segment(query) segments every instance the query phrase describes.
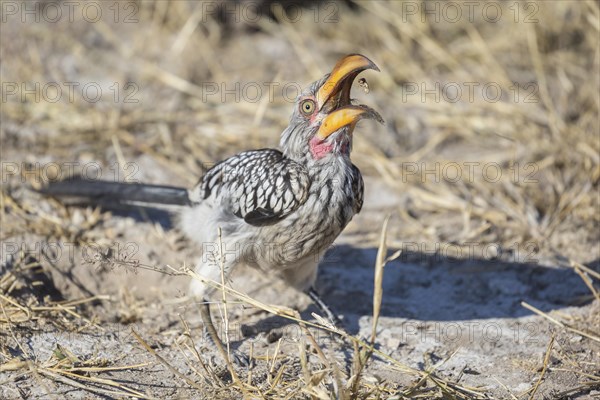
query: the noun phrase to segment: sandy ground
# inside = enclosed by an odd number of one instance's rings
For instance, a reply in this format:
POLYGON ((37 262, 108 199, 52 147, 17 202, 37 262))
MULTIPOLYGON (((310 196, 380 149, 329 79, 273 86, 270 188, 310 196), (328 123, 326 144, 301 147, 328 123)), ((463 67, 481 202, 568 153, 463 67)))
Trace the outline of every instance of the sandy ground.
MULTIPOLYGON (((581 1, 522 2, 517 15, 512 3, 498 3, 503 17, 491 23, 489 16, 452 20, 439 2, 439 16, 412 13, 415 2, 328 2, 314 9, 310 3, 296 20, 277 12, 256 21, 214 13, 205 6, 220 2, 120 2, 118 15, 105 3, 101 20, 92 22, 87 14, 50 22, 53 5, 37 9, 41 22, 22 18, 23 2, 2 2, 1 47, 2 103, 0 132, 2 156, 0 306, 0 399, 179 398, 326 398, 587 399, 600 397, 600 301, 597 288, 600 269, 600 182, 599 96, 598 3, 581 1), (347 339, 312 326, 305 332, 298 323, 245 302, 229 301, 227 314, 217 298, 213 311, 222 334, 227 329, 231 349, 253 357, 254 367, 235 369, 244 384, 235 381, 203 331, 197 305, 186 296, 190 277, 165 273, 193 263, 199 252, 173 226, 172 211, 129 208, 96 210, 41 197, 27 188, 70 172, 101 172, 102 178, 191 186, 212 163, 244 149, 277 146, 279 133, 287 123, 292 104, 279 89, 271 99, 264 90, 258 101, 234 85, 305 85, 329 70, 341 54, 366 53, 381 67, 381 73, 366 73, 371 92, 355 87, 352 95, 381 111, 387 125, 360 123, 352 157, 366 178, 365 206, 326 254, 320 266, 317 288, 342 320, 347 339), (385 266, 382 303, 373 356, 361 367, 354 342, 370 342, 373 319, 374 270, 382 225, 388 214, 388 254, 403 251, 385 266), (103 99, 93 103, 79 89, 95 83, 103 89, 103 99), (470 100, 467 87, 497 87, 503 94, 493 101, 478 89, 470 100), (79 83, 72 100, 66 82, 79 83), (457 102, 447 90, 463 88, 457 102), (56 102, 51 91, 58 85, 63 91, 56 102), (24 84, 40 94, 21 94, 24 84), (125 21, 131 11, 137 22, 125 21)), ((318 310, 308 298, 263 274, 241 269, 232 278, 231 285, 260 302, 298 310, 303 321, 318 323, 318 310)))
MULTIPOLYGON (((598 345, 580 335, 569 333, 523 307, 521 302, 527 302, 542 311, 576 324, 584 320, 587 326, 598 326, 598 304, 589 301, 589 290, 573 269, 552 261, 511 262, 486 259, 452 259, 443 254, 416 252, 408 251, 385 267, 384 296, 376 343, 380 350, 409 367, 426 370, 437 364, 440 376, 467 387, 478 388, 489 397, 502 398, 528 392, 538 381, 546 352, 551 339, 556 353, 549 362, 555 370, 545 378, 539 395, 548 398, 594 398, 600 391, 581 386, 581 373, 596 375, 598 345), (576 397, 559 397, 569 389, 573 389, 576 397), (574 363, 582 369, 572 370, 574 363)), ((175 345, 182 342, 184 320, 204 361, 221 374, 227 374, 223 362, 203 333, 197 305, 185 297, 190 277, 174 277, 130 266, 95 261, 99 251, 97 246, 72 247, 65 243, 48 242, 47 247, 56 251, 43 272, 45 287, 40 295, 59 296, 55 300, 100 296, 103 300, 85 310, 86 322, 78 321, 68 330, 44 319, 21 325, 14 333, 34 359, 42 361, 54 358, 59 345, 82 359, 110 360, 120 365, 145 365, 103 375, 155 398, 203 398, 200 391, 177 378, 136 340, 132 331, 136 332, 182 374, 197 380, 193 372, 193 354, 175 345)), ((344 329, 356 337, 370 338, 372 320, 373 270, 377 249, 357 247, 349 233, 343 235, 327 253, 321 266, 318 287, 325 299, 343 319, 344 329)), ((229 334, 232 348, 256 358, 252 379, 264 383, 272 364, 260 358, 278 352, 280 356, 276 369, 285 364, 287 375, 299 374, 298 346, 303 335, 297 324, 244 305, 229 305, 229 334)), ((157 212, 146 221, 140 220, 135 210, 129 210, 130 216, 111 216, 97 231, 99 238, 108 231, 114 240, 109 246, 116 260, 128 253, 128 261, 137 260, 143 265, 162 265, 165 259, 173 263, 194 259, 194 250, 168 224, 168 215, 157 212)), ((233 277, 231 284, 263 302, 301 309, 304 320, 313 320, 311 314, 318 311, 305 296, 250 270, 242 270, 233 277)), ((71 398, 89 398, 92 394, 55 381, 42 385, 35 379, 16 379, 23 371, 3 372, 2 398, 44 398, 50 395, 71 398)), ((414 384, 415 376, 395 370, 384 360, 376 356, 367 369, 365 379, 398 389, 414 384)), ((349 369, 352 350, 326 332, 314 329, 314 336, 327 355, 349 369)), ((373 194, 367 197, 365 210, 351 223, 350 232, 381 217, 382 210, 373 194)), ((385 185, 368 178, 366 186, 385 190, 385 185)), ((232 395, 209 386, 205 390, 226 397, 232 395)), ((5 264, 3 273, 11 268, 5 264)))

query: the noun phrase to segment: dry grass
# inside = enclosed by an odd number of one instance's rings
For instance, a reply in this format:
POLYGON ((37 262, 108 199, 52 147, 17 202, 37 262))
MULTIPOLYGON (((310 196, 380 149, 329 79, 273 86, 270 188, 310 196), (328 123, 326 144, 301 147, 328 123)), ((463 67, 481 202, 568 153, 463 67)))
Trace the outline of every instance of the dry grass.
MULTIPOLYGON (((275 374, 274 367, 278 357, 278 346, 273 357, 262 359, 271 365, 267 382, 252 383, 252 369, 244 371, 247 382, 242 381, 226 353, 224 358, 232 380, 230 385, 223 386, 223 377, 213 367, 207 366, 198 352, 186 321, 182 320, 183 330, 176 346, 190 369, 194 371, 194 379, 188 378, 157 353, 138 333, 132 330, 135 339, 177 378, 202 393, 211 386, 219 392, 237 390, 248 398, 294 398, 302 394, 318 398, 329 398, 333 394, 335 398, 350 399, 387 396, 396 393, 417 397, 418 392, 432 394, 432 389, 452 398, 486 399, 485 394, 476 388, 466 387, 435 375, 435 371, 443 362, 425 371, 414 369, 380 351, 375 348, 378 315, 383 294, 382 289, 383 268, 387 262, 397 257, 398 253, 386 258, 386 223, 383 228, 375 272, 375 295, 373 309, 373 332, 369 342, 340 330, 316 315, 317 322, 303 321, 296 311, 264 304, 219 282, 207 280, 185 266, 181 268, 157 268, 147 265, 129 265, 129 267, 152 269, 158 273, 185 275, 217 288, 245 304, 288 319, 297 323, 303 328, 304 338, 298 344, 301 354, 300 361, 303 374, 295 381, 287 381, 282 378, 290 366, 284 363, 275 374), (362 373, 373 355, 383 360, 392 368, 404 374, 413 375, 416 379, 416 384, 401 391, 396 386, 382 385, 362 379, 362 373), (354 350, 352 367, 348 376, 340 370, 344 367, 328 357, 306 326, 331 332, 342 338, 345 344, 354 350), (306 354, 308 349, 318 354, 318 364, 308 364, 306 354), (195 356, 193 360, 188 357, 189 352, 195 356), (427 386, 428 381, 434 388, 427 386)), ((93 357, 83 360, 69 350, 57 344, 51 358, 44 361, 39 360, 23 347, 22 340, 15 335, 13 329, 23 330, 26 322, 34 322, 42 319, 58 324, 62 322, 60 330, 78 333, 91 328, 104 330, 76 312, 74 307, 103 298, 98 297, 55 304, 47 300, 44 307, 36 306, 12 295, 13 290, 20 287, 15 284, 18 275, 33 266, 27 265, 5 275, 2 280, 0 301, 3 317, 0 321, 22 353, 14 358, 4 353, 6 360, 0 367, 0 371, 12 371, 17 373, 2 383, 8 383, 29 375, 38 380, 42 376, 52 381, 100 395, 117 396, 131 396, 144 399, 155 398, 151 394, 123 384, 119 381, 90 375, 118 371, 129 371, 152 364, 148 362, 135 365, 116 365, 119 360, 111 360, 93 357)), ((53 398, 53 391, 42 383, 46 395, 53 398)))
MULTIPOLYGON (((301 373, 291 382, 282 377, 294 366, 283 363, 275 373, 275 366, 278 359, 279 341, 274 354, 260 360, 271 365, 266 382, 252 382, 253 368, 242 372, 240 377, 226 354, 224 358, 232 380, 227 384, 228 379, 213 366, 207 365, 199 353, 186 321, 182 320, 183 329, 176 345, 185 363, 194 373, 193 378, 186 376, 162 357, 136 332, 131 330, 137 341, 178 379, 202 393, 210 389, 226 397, 236 390, 247 398, 294 398, 303 394, 315 398, 377 398, 393 395, 409 398, 434 397, 485 399, 490 398, 482 388, 464 386, 440 376, 436 373, 448 360, 447 358, 424 370, 415 369, 375 348, 378 317, 383 296, 382 282, 384 265, 399 256, 399 251, 387 257, 386 235, 388 218, 383 225, 375 269, 372 336, 368 342, 334 327, 316 314, 317 322, 305 321, 295 311, 262 303, 245 294, 228 287, 225 283, 207 280, 185 266, 178 268, 167 266, 159 268, 134 262, 120 266, 132 268, 145 268, 162 274, 185 275, 219 289, 222 293, 244 304, 296 322, 303 328, 303 340, 299 342, 301 373), (334 333, 343 339, 344 346, 353 349, 353 360, 349 373, 341 372, 345 367, 326 355, 328 350, 322 349, 306 326, 334 333), (363 379, 362 373, 373 355, 399 373, 414 376, 414 385, 402 389, 395 386, 363 379), (308 363, 306 355, 308 350, 317 354, 318 363, 308 363)), ((13 294, 14 290, 22 288, 17 283, 20 275, 40 264, 23 265, 16 261, 18 267, 2 277, 0 303, 3 316, 0 321, 22 353, 16 357, 5 356, 7 361, 0 365, 0 371, 17 371, 6 383, 29 375, 38 381, 42 376, 52 381, 100 395, 117 396, 132 396, 136 398, 154 398, 151 393, 125 385, 119 381, 91 375, 117 371, 129 371, 151 365, 149 362, 132 365, 117 365, 118 361, 92 357, 82 360, 71 351, 57 344, 51 359, 40 361, 22 346, 23 341, 17 338, 13 329, 23 329, 26 322, 51 321, 64 331, 79 332, 89 329, 104 329, 76 312, 77 307, 104 298, 100 296, 81 300, 56 303, 45 299, 42 307, 13 294)), ((548 364, 554 341, 554 335, 544 356, 539 378, 531 389, 521 395, 533 399, 549 368, 548 364)), ((597 336, 573 328, 524 303, 525 307, 532 309, 562 328, 598 342, 597 336)), ((582 373, 587 380, 578 389, 584 389, 600 384, 599 376, 582 373)), ((46 384, 40 383, 48 396, 52 397, 52 391, 46 384)), ((594 271, 588 271, 593 279, 599 278, 594 271)), ((109 261, 119 265, 123 262, 113 258, 109 261)))
MULTIPOLYGON (((465 17, 456 22, 408 17, 402 1, 357 1, 353 11, 337 3, 338 22, 314 24, 313 13, 291 23, 277 6, 271 18, 262 17, 256 22, 224 22, 202 14, 201 3, 152 1, 135 3, 137 23, 123 23, 125 8, 116 24, 107 9, 102 20, 91 24, 78 17, 74 23, 23 23, 15 17, 2 24, 2 83, 98 82, 104 91, 101 102, 84 101, 79 89, 71 102, 65 85, 59 102, 22 100, 10 94, 1 109, 2 180, 0 241, 5 242, 62 240, 82 247, 91 242, 109 246, 104 226, 112 214, 96 209, 75 210, 52 200, 39 201, 24 191, 25 183, 36 185, 53 175, 46 165, 76 161, 75 173, 91 162, 99 162, 105 177, 193 185, 209 164, 243 149, 276 146, 292 105, 278 89, 270 100, 264 82, 297 82, 302 86, 325 73, 341 54, 360 52, 375 60, 383 72, 368 75, 369 93, 354 89, 358 99, 380 110, 387 126, 364 125, 356 135, 353 159, 367 177, 383 181, 400 200, 381 204, 381 217, 374 216, 370 227, 351 225, 346 236, 359 247, 377 247, 372 336, 368 339, 343 333, 320 320, 306 321, 291 310, 266 304, 216 281, 227 298, 301 324, 303 333, 293 360, 276 345, 271 355, 254 357, 267 370, 227 371, 206 361, 197 342, 201 340, 183 317, 177 329, 176 356, 184 360, 189 373, 179 371, 161 349, 160 340, 135 332, 135 339, 149 355, 152 365, 165 365, 174 380, 206 396, 262 398, 491 398, 486 388, 466 387, 444 373, 445 358, 422 369, 406 365, 377 348, 378 305, 385 297, 380 285, 388 247, 403 250, 406 242, 449 246, 450 256, 479 258, 487 245, 496 245, 503 261, 544 260, 573 269, 590 289, 590 299, 598 305, 600 139, 598 118, 600 99, 599 7, 595 1, 563 1, 523 3, 518 23, 506 3, 498 23, 490 23, 477 14, 472 22, 465 17), (207 83, 234 87, 235 83, 259 83, 264 95, 256 102, 206 94, 207 83), (353 357, 342 363, 312 335, 315 329, 332 332, 353 357), (402 386, 365 374, 376 362, 411 379, 412 385, 402 386), (432 90, 436 84, 450 88, 457 84, 464 91, 457 102, 411 91, 417 86, 432 90), (504 95, 497 101, 485 100, 480 89, 489 82, 504 95), (523 23, 527 4, 536 4, 536 23, 523 23), (385 213, 393 213, 388 229, 378 232, 385 213), (470 101, 467 84, 479 83, 470 101), (119 84, 118 102, 110 85, 119 84), (124 102, 128 94, 137 103, 124 102)), ((124 364, 75 349, 57 348, 51 358, 40 360, 27 348, 25 336, 49 325, 60 332, 95 332, 104 329, 96 307, 107 307, 104 294, 55 300, 41 291, 36 269, 59 271, 51 256, 32 258, 23 253, 8 261, 11 269, 0 269, 0 373, 1 385, 31 378, 52 398, 58 383, 106 397, 153 398, 152 389, 106 377, 115 371, 146 370, 147 362, 124 364)), ((503 396, 538 399, 548 377, 557 374, 577 374, 580 384, 553 395, 563 399, 599 387, 598 365, 587 364, 553 339, 540 359, 539 379, 525 392, 518 393, 508 386, 503 396), (567 367, 556 367, 548 361, 554 356, 567 367)), ((578 320, 537 310, 567 338, 582 334, 590 344, 598 340, 599 322, 596 315, 578 320)), ((101 261, 132 270, 143 268, 202 279, 189 270, 112 259, 101 261)), ((318 15, 321 20, 329 14, 325 4, 318 15)))

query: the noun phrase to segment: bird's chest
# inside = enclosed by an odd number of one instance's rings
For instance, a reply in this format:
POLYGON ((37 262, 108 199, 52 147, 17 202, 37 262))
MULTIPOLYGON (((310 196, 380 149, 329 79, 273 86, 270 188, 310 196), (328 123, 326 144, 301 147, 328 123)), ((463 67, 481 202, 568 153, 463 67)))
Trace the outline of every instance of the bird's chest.
POLYGON ((353 190, 352 176, 341 175, 335 176, 329 176, 319 179, 315 179, 312 183, 309 196, 304 206, 304 215, 310 215, 314 217, 308 220, 312 223, 312 228, 318 231, 322 228, 328 228, 329 231, 336 236, 341 232, 354 215, 354 210, 355 194, 353 190))
POLYGON ((311 176, 311 185, 307 201, 293 213, 282 221, 285 226, 277 239, 286 241, 285 260, 292 262, 311 256, 318 260, 330 246, 352 218, 355 212, 355 203, 357 195, 354 188, 352 171, 344 169, 337 173, 323 173, 316 171, 311 176))

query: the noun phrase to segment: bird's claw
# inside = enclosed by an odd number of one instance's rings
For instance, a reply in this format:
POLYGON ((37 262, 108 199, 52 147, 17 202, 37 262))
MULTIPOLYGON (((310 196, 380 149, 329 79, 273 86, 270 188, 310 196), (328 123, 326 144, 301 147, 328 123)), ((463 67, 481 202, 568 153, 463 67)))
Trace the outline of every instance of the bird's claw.
POLYGON ((252 358, 246 354, 238 350, 234 350, 230 352, 229 357, 230 362, 235 366, 240 368, 247 369, 251 368, 254 364, 252 358))

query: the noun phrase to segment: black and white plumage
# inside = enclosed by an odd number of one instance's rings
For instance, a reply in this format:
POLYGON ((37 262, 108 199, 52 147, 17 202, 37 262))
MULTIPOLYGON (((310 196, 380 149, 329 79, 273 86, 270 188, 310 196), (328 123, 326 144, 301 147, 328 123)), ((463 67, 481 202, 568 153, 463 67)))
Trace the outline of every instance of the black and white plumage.
POLYGON ((209 170, 198 185, 190 194, 191 201, 196 205, 212 196, 220 199, 224 207, 228 208, 235 216, 243 218, 246 223, 256 226, 262 226, 276 223, 306 201, 310 184, 308 172, 302 165, 284 156, 280 151, 273 149, 261 149, 252 151, 246 151, 222 161, 209 170))
MULTIPOLYGON (((86 196, 94 198, 102 197, 102 193, 118 201, 153 199, 165 204, 187 205, 181 209, 179 224, 184 233, 198 244, 201 255, 196 264, 196 272, 206 278, 220 282, 222 265, 226 277, 237 265, 243 263, 280 277, 299 290, 309 290, 315 281, 318 264, 324 253, 363 205, 364 184, 359 170, 350 160, 353 132, 359 119, 370 118, 383 122, 379 114, 367 106, 351 105, 350 92, 353 81, 359 73, 367 69, 379 70, 368 58, 356 54, 343 57, 331 72, 305 89, 297 99, 288 126, 281 135, 281 150, 265 149, 242 152, 219 163, 209 170, 196 186, 187 192, 188 199, 182 199, 182 189, 161 186, 139 185, 137 190, 118 190, 118 183, 102 183, 86 196), (220 258, 220 243, 224 251, 220 258)), ((86 195, 87 190, 67 186, 51 185, 44 190, 48 194, 86 195)), ((213 290, 194 280, 191 285, 191 294, 205 299, 213 290)), ((207 308, 202 316, 211 321, 207 308)))
MULTIPOLYGON (((227 273, 239 263, 245 263, 263 270, 278 274, 299 289, 306 290, 314 283, 319 259, 351 219, 362 207, 364 186, 360 171, 345 156, 338 161, 324 160, 307 168, 276 150, 265 149, 241 153, 223 161, 208 171, 202 180, 190 193, 192 207, 182 211, 180 222, 182 229, 202 247, 204 252, 198 263, 198 273, 216 280, 220 272, 217 254, 207 255, 212 250, 217 252, 218 231, 222 232, 222 242, 226 245, 225 266, 227 273), (331 164, 324 169, 323 163, 331 164)), ((196 285, 195 293, 204 294, 205 287, 196 285)))
MULTIPOLYGON (((369 68, 377 69, 365 56, 351 55, 342 59, 330 74, 315 82, 303 91, 297 100, 288 126, 281 135, 281 150, 266 149, 243 152, 221 162, 208 171, 196 187, 189 192, 193 207, 182 211, 181 228, 203 248, 203 254, 197 265, 197 273, 215 280, 219 280, 218 231, 222 233, 222 242, 226 247, 223 266, 227 275, 238 264, 243 263, 279 276, 299 290, 308 290, 315 281, 318 264, 324 253, 354 216, 362 209, 364 185, 360 171, 350 160, 353 131, 359 119, 364 117, 373 118, 381 122, 381 117, 369 107, 351 105, 350 90, 353 80, 360 71, 369 68)), ((192 282, 192 292, 199 296, 207 296, 211 290, 192 282)))

